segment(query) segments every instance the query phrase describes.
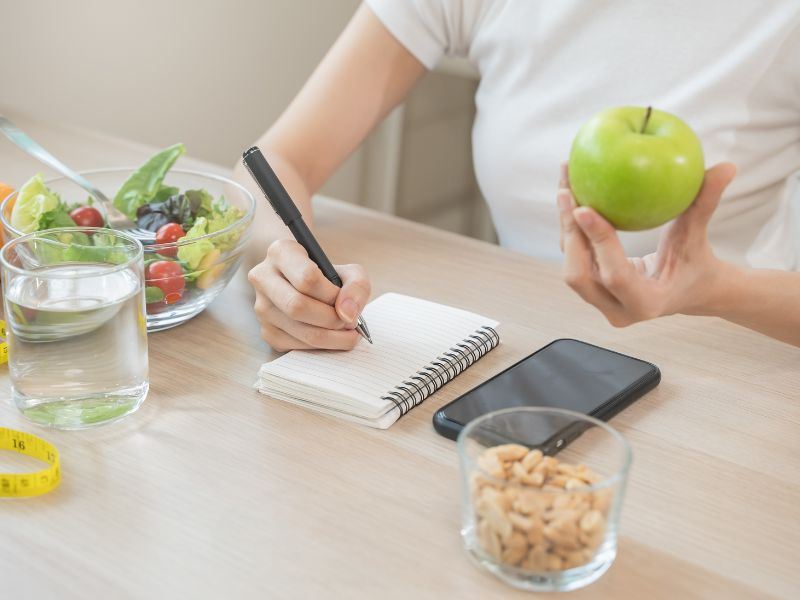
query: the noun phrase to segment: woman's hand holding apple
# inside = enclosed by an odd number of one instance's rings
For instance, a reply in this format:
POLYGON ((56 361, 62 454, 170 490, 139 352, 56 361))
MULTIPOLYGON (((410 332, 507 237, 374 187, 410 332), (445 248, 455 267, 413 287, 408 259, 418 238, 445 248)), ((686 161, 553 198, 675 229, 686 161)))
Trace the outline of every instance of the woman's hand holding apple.
POLYGON ((725 281, 732 266, 721 261, 714 255, 707 236, 707 225, 719 202, 722 193, 735 176, 736 169, 731 163, 722 163, 708 170, 700 192, 690 207, 664 230, 656 252, 640 258, 627 258, 614 227, 590 207, 577 207, 570 188, 567 165, 563 167, 557 198, 560 213, 562 250, 565 256, 565 280, 584 300, 600 309, 612 325, 623 326, 636 322, 674 313, 715 314, 715 305, 728 286, 725 281))

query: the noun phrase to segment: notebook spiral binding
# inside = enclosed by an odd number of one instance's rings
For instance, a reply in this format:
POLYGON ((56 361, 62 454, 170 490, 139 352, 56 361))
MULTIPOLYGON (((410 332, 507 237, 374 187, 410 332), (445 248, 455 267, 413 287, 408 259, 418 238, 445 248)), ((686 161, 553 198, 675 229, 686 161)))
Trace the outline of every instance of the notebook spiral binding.
POLYGON ((435 359, 427 366, 405 380, 393 390, 386 394, 383 399, 393 402, 401 417, 467 368, 499 344, 500 338, 494 327, 484 326, 479 329, 462 342, 451 348, 435 359))

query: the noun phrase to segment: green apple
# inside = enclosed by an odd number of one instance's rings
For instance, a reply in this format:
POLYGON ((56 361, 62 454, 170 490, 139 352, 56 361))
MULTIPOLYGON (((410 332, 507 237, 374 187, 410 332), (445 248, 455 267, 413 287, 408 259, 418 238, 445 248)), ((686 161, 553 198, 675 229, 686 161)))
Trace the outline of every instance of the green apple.
POLYGON ((705 168, 701 143, 690 127, 676 116, 663 111, 639 107, 618 107, 604 110, 594 116, 580 129, 573 142, 569 159, 569 177, 574 197, 579 205, 592 207, 619 230, 643 230, 658 226, 678 216, 692 203, 702 185, 705 168))

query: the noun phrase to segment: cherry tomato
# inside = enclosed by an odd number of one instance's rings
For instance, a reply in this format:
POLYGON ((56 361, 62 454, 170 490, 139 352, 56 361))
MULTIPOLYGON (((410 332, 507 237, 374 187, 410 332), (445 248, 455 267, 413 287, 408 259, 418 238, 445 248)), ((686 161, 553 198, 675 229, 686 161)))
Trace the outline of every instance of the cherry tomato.
POLYGON ((69 215, 78 226, 93 227, 103 227, 105 223, 101 213, 95 208, 88 206, 82 206, 72 210, 69 215))
MULTIPOLYGON (((175 242, 180 238, 185 236, 185 232, 179 223, 167 223, 159 228, 156 233, 155 242, 157 244, 162 244, 175 242)), ((177 247, 173 248, 165 248, 158 251, 159 255, 174 257, 177 253, 177 247)))
POLYGON ((168 261, 158 261, 150 263, 146 269, 146 286, 154 286, 160 288, 164 295, 164 302, 167 304, 173 304, 180 300, 184 292, 185 287, 185 283, 183 270, 178 262, 168 261))

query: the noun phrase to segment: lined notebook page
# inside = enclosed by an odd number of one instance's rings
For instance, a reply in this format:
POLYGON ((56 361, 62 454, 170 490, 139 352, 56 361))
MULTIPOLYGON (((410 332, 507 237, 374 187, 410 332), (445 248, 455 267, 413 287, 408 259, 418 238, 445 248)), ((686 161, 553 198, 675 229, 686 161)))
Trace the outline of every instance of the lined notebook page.
MULTIPOLYGON (((292 351, 261 367, 260 376, 272 382, 283 379, 282 392, 287 393, 298 384, 308 391, 314 390, 339 396, 339 401, 363 406, 363 412, 376 414, 385 409, 387 404, 381 397, 442 354, 475 333, 482 326, 496 327, 498 322, 469 312, 416 298, 388 292, 377 298, 364 309, 363 316, 370 329, 374 345, 362 341, 351 352, 311 351, 292 351)), ((294 394, 296 398, 314 402, 321 400, 306 393, 294 394)))

